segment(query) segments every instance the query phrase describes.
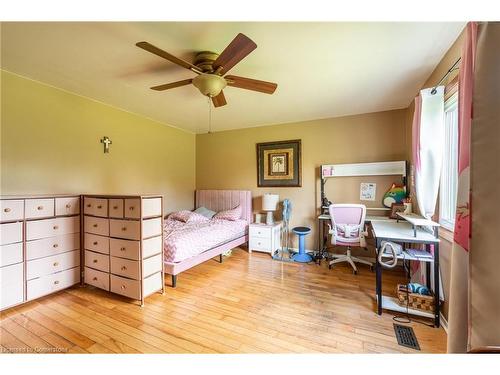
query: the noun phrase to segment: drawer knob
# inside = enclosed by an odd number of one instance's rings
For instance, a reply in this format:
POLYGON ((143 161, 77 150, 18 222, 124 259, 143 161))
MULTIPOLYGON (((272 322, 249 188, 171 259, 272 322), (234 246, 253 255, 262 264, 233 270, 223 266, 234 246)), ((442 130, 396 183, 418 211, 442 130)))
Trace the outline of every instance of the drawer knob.
POLYGON ((121 269, 123 271, 127 270, 127 267, 126 266, 122 266, 121 269))
POLYGON ((87 207, 90 208, 91 206, 91 204, 87 204, 87 207))
POLYGON ((71 204, 66 204, 66 206, 64 206, 68 209, 71 208, 71 204))
POLYGON ((57 248, 58 246, 58 245, 56 242, 54 245, 53 243, 53 248, 57 248))
POLYGON ((59 284, 59 281, 57 280, 55 281, 54 282, 55 285, 59 284))
POLYGON ((8 207, 4 209, 4 213, 5 212, 7 213, 11 211, 11 208, 8 208, 8 207))
POLYGON ((58 262, 54 262, 53 265, 55 267, 56 267, 60 264, 58 262))
POLYGON ((98 245, 98 243, 99 242, 95 241, 93 243, 94 246, 98 245))
POLYGON ((126 231, 127 229, 127 227, 122 227, 121 229, 122 231, 126 231))
POLYGON ((134 210, 134 206, 130 206, 129 209, 130 210, 134 210))
POLYGON ((93 259, 93 263, 98 263, 98 259, 93 259))
POLYGON ((39 210, 43 210, 44 207, 42 206, 38 206, 37 209, 39 210))
POLYGON ((97 228, 98 226, 98 224, 96 223, 92 225, 94 226, 92 227, 97 228))
POLYGON ((120 251, 124 251, 127 249, 125 247, 121 247, 120 250, 120 251))
POLYGON ((113 209, 116 210, 118 209, 118 206, 113 206, 113 209))
POLYGON ((97 277, 92 277, 94 278, 91 280, 96 281, 98 280, 97 277))
POLYGON ((53 228, 54 230, 58 230, 56 229, 60 228, 56 225, 54 225, 53 228))
POLYGON ((100 209, 102 208, 102 205, 98 205, 97 208, 100 209))
POLYGON ((122 290, 125 290, 126 288, 125 284, 124 286, 123 284, 121 287, 122 290))

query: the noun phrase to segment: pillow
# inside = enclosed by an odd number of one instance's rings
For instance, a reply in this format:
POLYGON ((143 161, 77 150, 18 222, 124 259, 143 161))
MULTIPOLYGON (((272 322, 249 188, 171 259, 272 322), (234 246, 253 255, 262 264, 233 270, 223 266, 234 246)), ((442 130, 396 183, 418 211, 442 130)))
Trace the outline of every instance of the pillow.
POLYGON ((230 210, 222 211, 218 212, 214 217, 214 219, 219 219, 226 220, 235 221, 241 218, 242 210, 240 205, 238 205, 238 206, 230 210))
POLYGON ((187 223, 198 222, 209 220, 206 217, 197 213, 186 210, 181 210, 183 211, 178 211, 173 213, 168 216, 169 219, 175 220, 187 223))
POLYGON ((207 218, 210 219, 216 214, 216 212, 206 208, 207 207, 200 207, 195 210, 192 212, 202 215, 207 218))

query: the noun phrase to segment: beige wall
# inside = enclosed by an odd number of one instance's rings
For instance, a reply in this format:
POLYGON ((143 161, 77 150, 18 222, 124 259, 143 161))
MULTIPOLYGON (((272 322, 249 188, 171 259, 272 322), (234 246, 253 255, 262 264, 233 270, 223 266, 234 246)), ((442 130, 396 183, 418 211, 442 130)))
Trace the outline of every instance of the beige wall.
POLYGON ((195 185, 195 135, 55 88, 2 71, 1 78, 1 194, 108 193, 123 194, 156 193, 165 195, 165 212, 193 206, 193 193, 195 185), (103 146, 99 140, 104 136, 110 137, 113 143, 109 154, 103 154, 103 146))
MULTIPOLYGON (((443 283, 443 288, 445 299, 443 307, 443 315, 447 320, 448 314, 448 305, 450 285, 452 234, 451 232, 446 236, 442 236, 442 241, 440 245, 440 263, 441 275, 443 283)), ((432 87, 437 84, 460 56, 464 34, 462 33, 450 48, 421 89, 432 87)), ((406 112, 407 156, 408 160, 412 160, 412 125, 414 110, 414 102, 412 102, 406 112)), ((458 71, 453 71, 443 83, 443 86, 447 84, 457 76, 458 71)), ((445 230, 441 228, 441 233, 445 234, 445 230)), ((419 94, 415 92, 415 97, 419 94)))
MULTIPOLYGON (((254 211, 259 211, 261 206, 260 196, 268 192, 278 193, 281 201, 285 198, 291 199, 293 205, 291 226, 306 225, 313 228, 313 234, 308 236, 306 246, 311 249, 317 247, 316 218, 320 202, 319 165, 325 164, 404 160, 406 155, 405 134, 405 110, 391 111, 281 125, 260 127, 198 135, 196 139, 196 189, 251 189, 254 199, 254 211), (257 188, 256 143, 292 139, 302 139, 302 188, 257 188)), ((326 196, 331 200, 348 202, 354 200, 359 201, 359 179, 344 179, 327 182, 326 196)), ((366 178, 364 182, 377 182, 378 198, 374 205, 381 206, 381 196, 393 179, 389 177, 384 179, 376 178, 366 178)))

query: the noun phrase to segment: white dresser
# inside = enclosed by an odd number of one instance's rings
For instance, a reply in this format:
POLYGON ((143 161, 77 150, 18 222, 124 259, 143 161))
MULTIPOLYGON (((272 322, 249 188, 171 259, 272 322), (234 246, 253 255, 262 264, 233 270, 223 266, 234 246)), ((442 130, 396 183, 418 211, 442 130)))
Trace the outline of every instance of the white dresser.
POLYGON ((281 222, 278 222, 271 225, 262 224, 258 223, 254 223, 249 225, 249 252, 253 251, 253 250, 257 251, 266 252, 273 254, 277 250, 281 248, 281 222))
POLYGON ((80 282, 80 196, 39 196, 35 197, 1 197, 0 205, 0 310, 8 308, 69 287, 80 282))
POLYGON ((156 292, 164 293, 163 264, 163 200, 162 196, 127 196, 85 195, 83 199, 84 215, 83 219, 84 237, 84 282, 93 286, 140 301, 143 306, 145 297, 156 292))

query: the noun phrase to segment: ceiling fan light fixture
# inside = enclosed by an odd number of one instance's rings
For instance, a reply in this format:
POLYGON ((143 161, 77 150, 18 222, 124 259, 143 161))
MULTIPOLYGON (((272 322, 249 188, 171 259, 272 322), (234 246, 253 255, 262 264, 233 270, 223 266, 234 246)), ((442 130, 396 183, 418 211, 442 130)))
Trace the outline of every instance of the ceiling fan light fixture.
POLYGON ((213 97, 219 95, 221 91, 225 88, 227 84, 226 80, 222 77, 217 75, 203 73, 193 78, 192 82, 195 87, 198 88, 201 93, 206 96, 213 97))

